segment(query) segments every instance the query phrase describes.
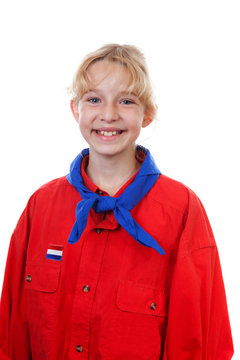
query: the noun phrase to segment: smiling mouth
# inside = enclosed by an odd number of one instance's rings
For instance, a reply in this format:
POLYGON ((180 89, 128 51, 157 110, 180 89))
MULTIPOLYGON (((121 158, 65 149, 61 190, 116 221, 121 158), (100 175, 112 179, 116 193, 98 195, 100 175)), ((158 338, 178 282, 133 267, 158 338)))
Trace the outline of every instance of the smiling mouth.
POLYGON ((110 131, 96 130, 96 133, 100 135, 107 136, 114 136, 122 134, 123 130, 116 131, 114 130, 115 131, 110 131))

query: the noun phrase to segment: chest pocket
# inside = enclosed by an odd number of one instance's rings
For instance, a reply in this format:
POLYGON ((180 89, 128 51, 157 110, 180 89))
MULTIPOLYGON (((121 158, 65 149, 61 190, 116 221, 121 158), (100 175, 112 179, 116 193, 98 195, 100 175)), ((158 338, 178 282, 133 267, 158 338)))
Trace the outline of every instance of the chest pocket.
POLYGON ((58 264, 49 264, 41 265, 31 264, 27 264, 26 268, 25 279, 25 289, 34 290, 47 293, 53 293, 57 290, 59 282, 60 272, 60 264, 56 263, 58 264))
POLYGON ((160 290, 157 288, 150 287, 145 284, 136 283, 131 281, 125 280, 120 280, 118 288, 116 303, 119 309, 123 311, 130 312, 138 313, 155 316, 162 317, 167 317, 167 298, 165 292, 160 290))
POLYGON ((32 359, 40 360, 41 359, 48 359, 49 347, 50 342, 49 337, 53 336, 56 322, 58 318, 58 302, 59 294, 58 292, 60 276, 60 263, 49 264, 51 263, 39 264, 27 263, 26 267, 24 288, 25 302, 25 314, 28 325, 29 333, 31 341, 32 359))

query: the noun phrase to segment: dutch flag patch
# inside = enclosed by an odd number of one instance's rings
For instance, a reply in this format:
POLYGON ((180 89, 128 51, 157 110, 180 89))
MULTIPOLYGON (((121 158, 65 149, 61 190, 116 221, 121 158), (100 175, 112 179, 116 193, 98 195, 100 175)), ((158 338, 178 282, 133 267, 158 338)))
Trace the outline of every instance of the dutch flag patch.
POLYGON ((48 248, 46 256, 47 259, 55 260, 60 261, 62 260, 63 248, 63 246, 59 245, 49 245, 48 248))

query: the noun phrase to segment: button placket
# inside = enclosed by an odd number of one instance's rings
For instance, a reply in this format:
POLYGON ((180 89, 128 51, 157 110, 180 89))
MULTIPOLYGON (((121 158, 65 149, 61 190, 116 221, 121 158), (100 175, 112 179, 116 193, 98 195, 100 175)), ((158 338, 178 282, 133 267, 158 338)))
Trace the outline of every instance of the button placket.
POLYGON ((71 333, 71 337, 69 349, 69 357, 74 359, 81 358, 87 359, 89 355, 90 324, 96 287, 98 280, 107 239, 107 231, 103 232, 101 228, 96 228, 94 227, 88 234, 82 250, 76 283, 76 289, 74 296, 72 307, 71 324, 72 322, 71 333), (89 261, 97 252, 98 256, 94 261, 89 261), (103 233, 98 236, 98 234, 103 233))

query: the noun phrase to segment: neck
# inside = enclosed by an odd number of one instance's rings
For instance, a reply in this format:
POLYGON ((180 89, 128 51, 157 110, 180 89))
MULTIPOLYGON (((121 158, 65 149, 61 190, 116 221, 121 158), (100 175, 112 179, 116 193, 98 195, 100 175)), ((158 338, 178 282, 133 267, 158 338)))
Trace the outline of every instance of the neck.
POLYGON ((141 165, 135 158, 135 147, 129 154, 129 152, 123 156, 122 154, 114 156, 102 157, 90 150, 88 168, 87 166, 86 172, 90 179, 95 184, 100 188, 105 191, 111 196, 115 195, 120 188, 138 171, 141 165))

